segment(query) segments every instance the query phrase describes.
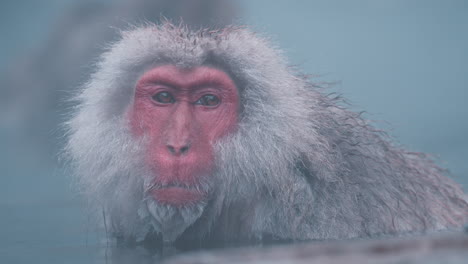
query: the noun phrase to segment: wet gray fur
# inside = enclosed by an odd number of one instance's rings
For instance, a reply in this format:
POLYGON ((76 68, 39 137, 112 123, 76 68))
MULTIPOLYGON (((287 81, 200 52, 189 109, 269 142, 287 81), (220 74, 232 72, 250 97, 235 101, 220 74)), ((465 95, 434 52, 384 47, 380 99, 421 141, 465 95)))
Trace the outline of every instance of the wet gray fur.
MULTIPOLYGON (((146 138, 135 139, 130 135, 126 112, 132 104, 134 89, 137 79, 147 70, 158 65, 172 64, 185 68, 207 65, 221 68, 232 76, 238 87, 241 99, 241 111, 237 131, 216 143, 216 170, 198 186, 211 192, 211 200, 205 205, 196 205, 203 209, 203 214, 185 230, 178 230, 177 236, 204 240, 217 239, 226 241, 257 240, 266 237, 297 240, 369 237, 461 227, 468 219, 468 203, 461 187, 445 176, 445 172, 423 154, 406 151, 396 146, 383 134, 377 131, 357 113, 347 110, 339 98, 328 95, 287 63, 282 53, 265 38, 246 29, 233 27, 214 31, 207 30, 191 31, 185 27, 164 23, 160 26, 151 24, 123 31, 120 40, 110 46, 96 66, 96 71, 77 97, 77 107, 67 125, 69 139, 66 151, 75 170, 77 183, 90 205, 100 215, 103 207, 108 219, 108 226, 115 235, 139 240, 154 228, 149 214, 141 209, 147 198, 145 191, 149 171, 142 162, 146 138)), ((164 212, 178 209, 167 207, 164 212)))

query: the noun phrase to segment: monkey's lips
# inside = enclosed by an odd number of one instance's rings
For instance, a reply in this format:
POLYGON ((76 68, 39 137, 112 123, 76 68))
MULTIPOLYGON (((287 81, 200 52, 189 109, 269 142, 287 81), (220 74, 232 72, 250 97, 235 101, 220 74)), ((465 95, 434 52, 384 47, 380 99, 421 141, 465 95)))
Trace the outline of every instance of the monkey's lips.
POLYGON ((202 201, 207 197, 206 193, 199 190, 185 187, 175 186, 166 186, 168 187, 163 187, 151 190, 150 193, 153 198, 158 202, 162 204, 166 204, 168 205, 180 207, 195 204, 202 201))

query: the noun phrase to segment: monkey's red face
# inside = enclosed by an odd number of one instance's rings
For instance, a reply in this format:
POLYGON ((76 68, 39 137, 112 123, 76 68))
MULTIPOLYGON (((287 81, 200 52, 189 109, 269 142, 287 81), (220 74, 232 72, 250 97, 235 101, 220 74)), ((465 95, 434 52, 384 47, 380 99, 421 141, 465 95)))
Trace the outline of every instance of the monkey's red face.
POLYGON ((166 65, 154 68, 145 73, 137 82, 133 106, 129 113, 132 134, 137 137, 146 136, 148 144, 145 161, 154 173, 153 178, 154 186, 149 193, 158 203, 180 206, 191 204, 204 200, 208 194, 198 188, 201 181, 207 181, 214 165, 213 144, 219 139, 235 129, 237 122, 239 102, 238 91, 232 79, 224 71, 206 66, 202 66, 190 69, 180 69, 172 65, 166 65))

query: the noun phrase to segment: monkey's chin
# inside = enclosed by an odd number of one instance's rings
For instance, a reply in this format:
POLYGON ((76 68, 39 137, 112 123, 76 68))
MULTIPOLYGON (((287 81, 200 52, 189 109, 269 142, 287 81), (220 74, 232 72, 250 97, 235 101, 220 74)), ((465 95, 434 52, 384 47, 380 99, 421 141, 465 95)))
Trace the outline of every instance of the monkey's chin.
POLYGON ((196 203, 192 203, 185 206, 173 206, 161 203, 154 199, 146 199, 146 207, 147 211, 150 215, 151 223, 155 230, 156 231, 162 234, 162 237, 165 244, 171 244, 190 226, 201 216, 204 210, 206 203, 202 200, 196 203))
POLYGON ((158 203, 178 207, 183 207, 191 205, 196 204, 204 200, 206 196, 206 194, 198 190, 180 187, 167 187, 163 188, 157 189, 151 191, 151 195, 158 203))

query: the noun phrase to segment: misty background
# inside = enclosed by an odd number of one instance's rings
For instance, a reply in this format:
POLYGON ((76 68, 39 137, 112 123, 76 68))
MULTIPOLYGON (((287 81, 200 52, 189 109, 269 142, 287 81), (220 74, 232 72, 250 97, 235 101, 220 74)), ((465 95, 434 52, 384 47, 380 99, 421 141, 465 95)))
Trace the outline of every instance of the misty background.
POLYGON ((357 111, 366 110, 365 117, 376 121, 375 125, 388 131, 395 141, 413 151, 427 152, 434 157, 439 165, 450 170, 451 177, 468 189, 468 8, 468 2, 463 0, 312 0, 241 0, 135 0, 131 1, 87 0, 14 1, 6 0, 0 4, 0 261, 4 263, 104 263, 100 235, 96 233, 83 209, 83 204, 71 188, 71 178, 58 154, 64 140, 60 124, 65 120, 70 105, 66 100, 88 77, 93 65, 106 43, 116 39, 116 28, 124 28, 130 23, 140 23, 146 20, 158 22, 161 14, 169 18, 183 17, 187 23, 197 26, 220 26, 233 23, 250 26, 253 30, 270 37, 277 46, 284 50, 291 64, 314 76, 312 80, 318 82, 335 82, 329 90, 343 94, 357 111))

